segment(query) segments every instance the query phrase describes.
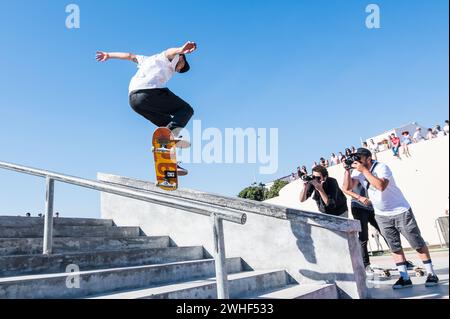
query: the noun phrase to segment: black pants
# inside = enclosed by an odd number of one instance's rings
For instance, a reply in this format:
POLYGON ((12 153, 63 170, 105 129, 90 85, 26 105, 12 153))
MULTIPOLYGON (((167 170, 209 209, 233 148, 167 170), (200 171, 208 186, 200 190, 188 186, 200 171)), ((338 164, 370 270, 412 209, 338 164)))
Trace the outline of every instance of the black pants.
POLYGON ((374 211, 352 206, 351 208, 353 216, 355 220, 359 220, 361 224, 361 231, 359 234, 359 239, 361 246, 362 253, 364 266, 370 265, 369 255, 367 247, 369 237, 368 230, 368 226, 369 222, 376 230, 380 231, 379 227, 375 219, 374 211))
POLYGON ((176 128, 184 128, 187 124, 194 113, 193 109, 190 105, 166 88, 161 89, 157 89, 139 90, 131 93, 129 98, 131 107, 138 113, 154 124, 159 127, 167 127, 172 130, 176 128))

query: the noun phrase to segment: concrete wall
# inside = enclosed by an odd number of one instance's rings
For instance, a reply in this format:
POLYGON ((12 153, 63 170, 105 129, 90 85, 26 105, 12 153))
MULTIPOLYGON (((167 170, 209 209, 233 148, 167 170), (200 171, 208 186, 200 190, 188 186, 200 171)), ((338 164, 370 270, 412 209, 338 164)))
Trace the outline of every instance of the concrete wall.
MULTIPOLYGON (((438 233, 435 222, 438 217, 443 216, 449 204, 449 136, 414 144, 409 146, 412 157, 399 160, 393 157, 391 150, 376 154, 378 160, 388 165, 392 170, 397 183, 411 205, 425 240, 432 245, 440 244, 438 233)), ((298 180, 284 187, 280 192, 280 196, 265 202, 303 210, 318 211, 315 202, 311 199, 304 203, 300 203, 298 199, 300 191, 303 186, 302 181, 298 180)), ((330 176, 335 177, 342 186, 344 173, 342 165, 329 167, 330 176)), ((371 236, 370 246, 375 249, 376 245, 371 236)), ((403 237, 403 243, 406 248, 410 246, 403 237)))
MULTIPOLYGON (((240 257, 253 269, 262 270, 284 269, 300 283, 336 283, 341 297, 364 298, 369 297, 365 282, 365 274, 357 237, 360 226, 359 222, 327 215, 307 212, 246 200, 237 199, 190 190, 178 190, 170 194, 178 197, 191 198, 227 207, 246 210, 248 217, 247 223, 243 226, 224 221, 226 253, 226 257, 240 257)), ((114 195, 102 193, 101 198, 102 218, 113 219, 118 226, 132 225, 140 226, 146 234, 154 236, 167 235, 179 246, 201 245, 211 253, 213 245, 212 224, 210 218, 162 206, 119 197, 114 195)), ((141 189, 162 192, 151 183, 110 175, 98 174, 99 180, 141 189)))

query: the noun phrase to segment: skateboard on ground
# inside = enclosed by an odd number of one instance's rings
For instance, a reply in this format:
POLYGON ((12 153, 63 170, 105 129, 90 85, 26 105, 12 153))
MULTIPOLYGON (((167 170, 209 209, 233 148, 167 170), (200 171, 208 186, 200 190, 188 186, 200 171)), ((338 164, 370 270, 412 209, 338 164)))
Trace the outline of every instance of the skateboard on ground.
POLYGON ((171 131, 168 128, 162 127, 155 130, 152 140, 152 151, 154 155, 156 178, 156 186, 162 189, 170 191, 176 190, 178 187, 178 177, 176 153, 176 148, 186 148, 190 146, 189 141, 175 140, 175 138, 171 131))
MULTIPOLYGON (((375 272, 377 274, 381 277, 390 278, 392 275, 392 273, 398 273, 398 269, 396 268, 386 268, 374 266, 372 266, 372 268, 375 272)), ((416 266, 412 263, 408 261, 408 265, 407 269, 408 273, 413 274, 417 277, 423 277, 425 274, 425 269, 421 267, 416 266)))

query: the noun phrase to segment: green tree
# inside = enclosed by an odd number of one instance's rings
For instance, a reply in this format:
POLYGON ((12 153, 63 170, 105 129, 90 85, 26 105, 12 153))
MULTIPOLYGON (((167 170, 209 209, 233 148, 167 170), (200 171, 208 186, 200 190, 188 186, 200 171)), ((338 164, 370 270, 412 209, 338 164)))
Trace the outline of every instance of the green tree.
POLYGON ((264 201, 266 198, 268 192, 264 184, 260 183, 259 184, 255 183, 250 186, 246 188, 239 193, 238 197, 246 199, 249 199, 259 201, 264 201))
POLYGON ((279 193, 282 188, 288 184, 290 184, 286 181, 280 180, 276 180, 270 189, 267 193, 266 199, 270 199, 279 196, 279 193))

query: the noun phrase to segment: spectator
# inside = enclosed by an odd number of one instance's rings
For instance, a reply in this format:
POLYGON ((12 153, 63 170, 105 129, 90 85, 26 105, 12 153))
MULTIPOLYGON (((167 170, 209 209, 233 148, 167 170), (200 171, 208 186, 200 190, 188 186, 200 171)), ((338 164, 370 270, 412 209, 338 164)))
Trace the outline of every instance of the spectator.
MULTIPOLYGON (((347 195, 351 197, 351 211, 354 219, 360 221, 361 225, 361 232, 359 232, 359 238, 363 260, 364 265, 368 276, 373 276, 374 272, 370 265, 370 261, 368 249, 367 247, 369 238, 369 222, 375 229, 379 230, 378 224, 375 219, 375 215, 373 207, 368 197, 367 192, 364 186, 360 183, 355 183, 355 187, 351 190, 347 190, 344 184, 343 192, 347 195)), ((349 169, 347 168, 344 166, 345 169, 349 169)))
POLYGON ((329 164, 328 160, 327 160, 322 157, 320 159, 320 165, 326 168, 330 165, 329 164))
POLYGON ((350 148, 346 148, 345 151, 345 156, 346 158, 352 155, 352 152, 350 148))
POLYGON ((449 135, 449 121, 447 120, 446 119, 445 124, 443 128, 445 134, 448 135, 449 135))
POLYGON ((434 133, 436 137, 441 137, 446 136, 445 132, 441 129, 440 125, 436 125, 435 128, 434 133))
POLYGON ((427 131, 426 139, 429 140, 436 138, 436 136, 434 132, 433 133, 433 129, 429 128, 427 131))
POLYGON ((426 287, 434 286, 438 284, 439 280, 434 271, 428 247, 422 237, 411 207, 398 187, 390 169, 387 165, 372 160, 371 151, 362 148, 356 153, 360 156, 360 161, 356 161, 351 165, 354 169, 353 173, 347 170, 344 177, 344 189, 351 190, 359 182, 366 188, 369 198, 375 210, 375 217, 381 232, 388 244, 400 274, 398 281, 393 285, 393 289, 398 289, 411 287, 412 283, 407 272, 407 263, 400 239, 400 233, 404 236, 412 247, 418 252, 418 256, 422 261, 427 273, 427 278, 425 284, 426 287))
POLYGON ((425 139, 422 134, 421 128, 419 127, 417 127, 415 132, 413 136, 413 139, 414 143, 418 143, 424 140, 425 140, 425 139))
POLYGON ((336 165, 340 163, 340 161, 338 157, 339 156, 336 156, 334 152, 333 154, 332 152, 330 160, 330 164, 331 166, 336 165))
POLYGON ((393 146, 389 135, 387 138, 387 145, 388 149, 392 149, 393 146))
POLYGON ((292 182, 296 180, 295 173, 292 173, 290 177, 290 182, 292 182))
POLYGON ((353 145, 351 148, 351 152, 352 154, 356 152, 356 149, 353 145))
POLYGON ((56 212, 55 215, 56 218, 59 218, 59 212, 56 212))
POLYGON ((344 156, 342 152, 339 152, 338 155, 339 161, 342 163, 344 161, 346 157, 344 156))
POLYGON ((348 213, 347 201, 346 197, 340 188, 336 179, 329 177, 327 169, 320 165, 313 168, 313 180, 304 182, 304 186, 300 194, 300 201, 304 202, 311 196, 316 201, 319 211, 325 214, 335 215, 336 216, 347 217, 348 213))
POLYGON ((412 140, 412 139, 408 131, 404 131, 406 132, 402 132, 402 136, 403 140, 402 141, 403 155, 405 155, 407 157, 411 157, 411 155, 409 151, 409 145, 413 143, 412 140))
POLYGON ((368 148, 373 152, 371 153, 375 153, 379 152, 379 148, 378 144, 375 143, 373 139, 370 139, 369 143, 368 144, 368 148))
POLYGON ((379 147, 377 143, 375 143, 373 139, 370 139, 369 143, 368 144, 368 149, 371 150, 374 159, 377 160, 377 154, 379 151, 379 147))
POLYGON ((297 178, 301 178, 301 171, 300 167, 301 166, 297 167, 297 178))
POLYGON ((28 211, 26 214, 26 217, 31 217, 31 215, 28 211))
POLYGON ((395 135, 395 133, 392 133, 390 137, 390 139, 392 146, 393 155, 398 158, 400 159, 399 151, 400 147, 400 138, 395 135))
POLYGON ((39 212, 38 217, 42 217, 44 216, 40 213, 39 212))
POLYGON ((301 168, 301 172, 302 176, 304 175, 308 175, 308 171, 305 165, 304 164, 301 168))

